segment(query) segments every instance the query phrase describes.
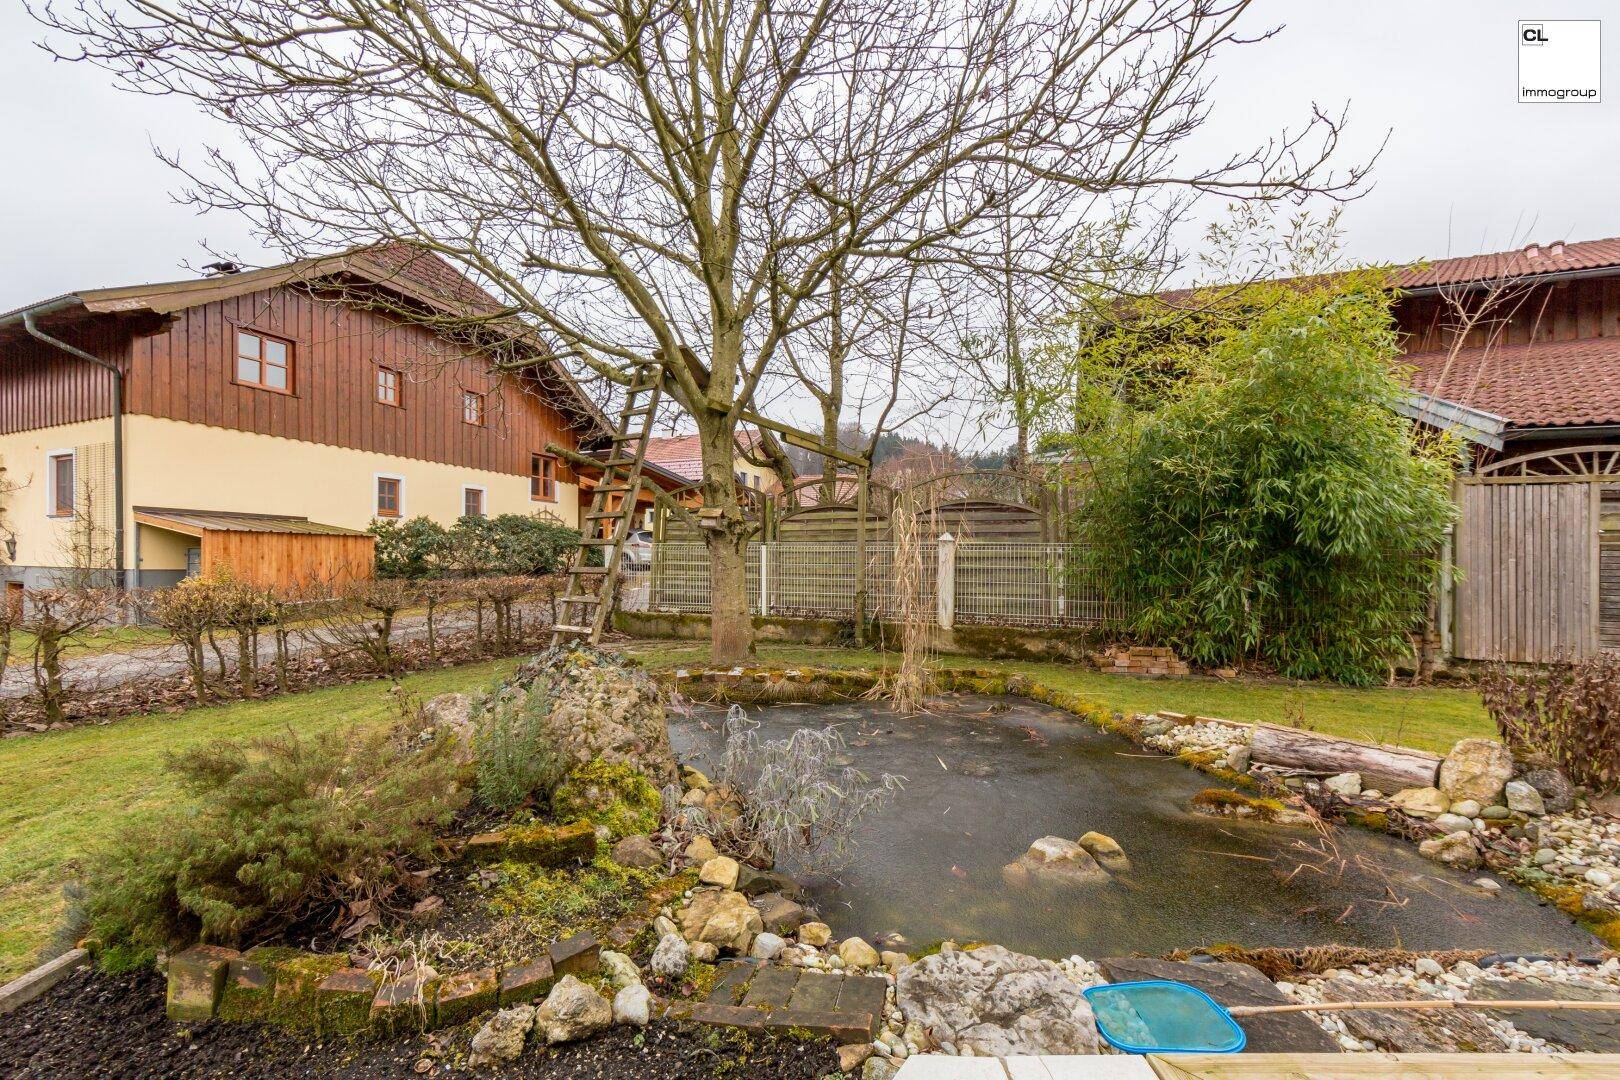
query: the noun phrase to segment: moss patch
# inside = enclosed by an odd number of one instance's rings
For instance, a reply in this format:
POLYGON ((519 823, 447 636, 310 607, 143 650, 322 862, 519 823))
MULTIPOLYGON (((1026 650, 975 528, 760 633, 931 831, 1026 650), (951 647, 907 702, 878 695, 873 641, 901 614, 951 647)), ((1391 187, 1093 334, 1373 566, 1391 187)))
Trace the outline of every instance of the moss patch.
POLYGON ((607 829, 614 841, 630 835, 650 833, 658 827, 662 798, 645 774, 627 764, 610 764, 599 758, 572 769, 553 795, 552 810, 561 821, 582 820, 607 829))
POLYGON ((518 863, 502 863, 498 867, 502 880, 486 901, 492 914, 521 919, 533 940, 556 940, 586 929, 600 935, 617 919, 645 902, 646 892, 662 880, 656 872, 622 866, 601 853, 590 863, 577 869, 553 869, 518 863))
POLYGON ((339 955, 300 954, 274 963, 274 988, 267 1018, 271 1023, 290 1028, 317 1028, 320 1022, 320 996, 316 991, 322 981, 347 965, 347 957, 339 955))
POLYGON ((1267 822, 1273 822, 1287 815, 1288 808, 1280 801, 1217 788, 1209 788, 1195 795, 1190 801, 1191 808, 1197 812, 1212 815, 1250 818, 1267 822))

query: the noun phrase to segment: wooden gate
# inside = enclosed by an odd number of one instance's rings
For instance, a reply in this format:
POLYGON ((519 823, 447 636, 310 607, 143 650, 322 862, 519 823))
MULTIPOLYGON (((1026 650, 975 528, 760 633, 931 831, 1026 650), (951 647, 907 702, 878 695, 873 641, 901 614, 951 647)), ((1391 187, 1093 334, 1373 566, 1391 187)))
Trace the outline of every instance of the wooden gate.
POLYGON ((1464 659, 1540 663, 1569 662, 1592 654, 1601 647, 1620 647, 1620 523, 1612 520, 1620 506, 1620 447, 1591 447, 1527 455, 1490 466, 1458 481, 1459 518, 1455 534, 1455 655, 1464 659))

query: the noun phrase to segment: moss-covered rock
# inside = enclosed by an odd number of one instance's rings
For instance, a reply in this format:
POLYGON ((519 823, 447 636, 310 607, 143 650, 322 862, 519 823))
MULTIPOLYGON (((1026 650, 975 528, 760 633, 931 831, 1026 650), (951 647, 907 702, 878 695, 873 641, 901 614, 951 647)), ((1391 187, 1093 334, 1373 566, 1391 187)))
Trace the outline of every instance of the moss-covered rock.
POLYGON ((593 823, 581 820, 562 826, 534 825, 516 826, 471 837, 463 848, 463 857, 479 863, 510 862, 546 867, 552 867, 590 862, 596 855, 598 844, 593 823))
POLYGON ((1190 807, 1193 811, 1207 815, 1249 819, 1286 826, 1305 826, 1313 823, 1310 816, 1275 799, 1264 798, 1219 788, 1209 788, 1194 796, 1190 802, 1190 807))
POLYGON ((271 1013, 277 969, 280 964, 307 955, 303 951, 288 947, 259 945, 252 948, 230 964, 218 1014, 221 1020, 236 1022, 267 1020, 271 1013))
POLYGON ((558 819, 568 821, 581 820, 607 829, 611 839, 617 840, 629 835, 650 833, 658 828, 661 808, 661 798, 657 789, 642 771, 632 766, 597 759, 572 769, 552 796, 552 810, 558 819))
POLYGON ((320 1023, 320 996, 317 991, 321 983, 333 974, 347 966, 347 956, 300 953, 274 963, 274 984, 271 1002, 266 1019, 277 1026, 300 1029, 317 1029, 320 1023))

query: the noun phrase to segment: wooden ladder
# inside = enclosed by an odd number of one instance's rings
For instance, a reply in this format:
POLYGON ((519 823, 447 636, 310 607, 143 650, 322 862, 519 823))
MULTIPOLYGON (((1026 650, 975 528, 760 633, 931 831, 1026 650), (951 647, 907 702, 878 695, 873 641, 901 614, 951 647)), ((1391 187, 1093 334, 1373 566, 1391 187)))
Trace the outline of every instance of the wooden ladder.
POLYGON ((571 640, 599 644, 608 622, 618 581, 623 548, 634 522, 643 466, 656 410, 661 396, 661 370, 652 364, 635 368, 603 468, 603 474, 582 524, 581 549, 570 568, 565 593, 559 600, 558 623, 553 627, 552 647, 571 640), (586 566, 585 554, 593 548, 603 553, 603 566, 586 566), (618 509, 607 510, 612 495, 623 496, 618 509), (612 523, 607 536, 600 535, 600 522, 612 523))

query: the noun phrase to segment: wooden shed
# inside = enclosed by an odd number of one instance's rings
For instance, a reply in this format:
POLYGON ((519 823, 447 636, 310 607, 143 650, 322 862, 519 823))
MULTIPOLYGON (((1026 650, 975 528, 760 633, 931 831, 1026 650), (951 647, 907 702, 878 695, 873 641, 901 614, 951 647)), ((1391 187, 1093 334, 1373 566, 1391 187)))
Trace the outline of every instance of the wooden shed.
POLYGON ((292 587, 371 578, 374 570, 374 537, 366 533, 291 516, 135 506, 133 512, 137 523, 198 539, 199 556, 194 571, 205 576, 223 570, 244 581, 267 587, 292 587))

